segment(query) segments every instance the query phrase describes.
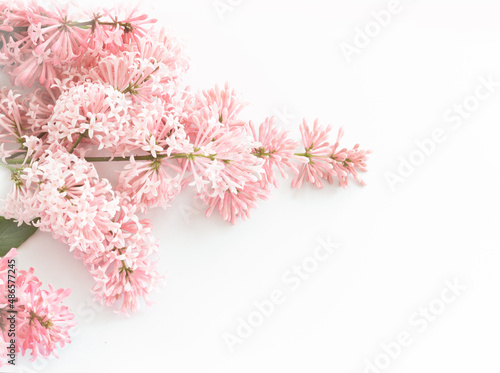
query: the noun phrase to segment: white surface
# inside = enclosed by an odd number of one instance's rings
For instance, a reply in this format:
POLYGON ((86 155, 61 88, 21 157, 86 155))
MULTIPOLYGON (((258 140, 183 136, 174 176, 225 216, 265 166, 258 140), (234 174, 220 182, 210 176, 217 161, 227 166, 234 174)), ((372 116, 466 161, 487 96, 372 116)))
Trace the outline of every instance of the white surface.
POLYGON ((60 351, 60 359, 34 365, 23 359, 24 371, 34 370, 46 373, 87 372, 318 372, 362 372, 383 353, 382 343, 391 344, 405 330, 413 340, 384 371, 412 373, 465 372, 499 372, 498 351, 500 347, 499 252, 500 169, 498 151, 500 90, 481 102, 478 109, 456 130, 442 116, 473 93, 481 78, 491 75, 500 82, 499 2, 492 1, 401 1, 402 11, 348 64, 339 46, 343 42, 352 43, 356 28, 363 29, 372 18, 371 12, 388 8, 387 1, 243 1, 220 20, 210 0, 145 1, 142 6, 187 42, 193 63, 188 79, 193 87, 205 88, 228 80, 252 104, 243 115, 256 121, 285 109, 295 117, 286 125, 298 139, 298 122, 304 117, 346 127, 345 145, 359 144, 373 150, 364 188, 354 184, 346 191, 334 186, 290 190, 289 180, 253 213, 252 220, 231 226, 217 216, 207 219, 201 214, 184 220, 180 210, 192 205, 187 192, 168 209, 149 212, 161 245, 161 269, 169 275, 163 293, 154 295, 155 306, 126 319, 105 311, 94 311, 88 299, 92 279, 66 249, 47 234, 38 233, 19 250, 20 267, 34 266, 40 279, 57 287, 70 287, 74 290, 67 303, 77 315, 79 327, 72 344, 60 351), (253 302, 268 299, 275 288, 284 291, 284 300, 256 331, 230 354, 222 335, 235 332, 239 317, 246 318, 255 309, 253 302), (397 171, 400 156, 406 158, 417 148, 414 141, 429 138, 436 127, 446 131, 446 140, 392 193, 384 173, 397 171), (319 237, 329 237, 340 245, 295 292, 280 279, 285 272, 313 253, 319 237), (446 279, 456 279, 467 287, 423 333, 415 324, 420 307, 437 306, 446 279))

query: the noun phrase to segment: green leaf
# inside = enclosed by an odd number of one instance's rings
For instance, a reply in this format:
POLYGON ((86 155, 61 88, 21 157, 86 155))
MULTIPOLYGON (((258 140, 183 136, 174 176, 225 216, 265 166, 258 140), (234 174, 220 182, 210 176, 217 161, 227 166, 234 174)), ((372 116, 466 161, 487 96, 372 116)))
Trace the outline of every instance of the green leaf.
POLYGON ((38 228, 31 225, 23 224, 18 227, 18 223, 13 220, 4 218, 0 216, 0 257, 4 256, 13 248, 17 248, 30 237, 33 235, 38 228))

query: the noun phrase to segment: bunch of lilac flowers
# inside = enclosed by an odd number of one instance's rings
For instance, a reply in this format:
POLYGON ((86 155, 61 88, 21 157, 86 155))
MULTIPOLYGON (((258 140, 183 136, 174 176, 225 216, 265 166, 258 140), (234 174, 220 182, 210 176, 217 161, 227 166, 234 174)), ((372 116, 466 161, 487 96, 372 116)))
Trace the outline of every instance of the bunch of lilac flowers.
POLYGON ((70 289, 54 289, 49 285, 48 290, 42 289, 42 284, 34 274, 33 267, 27 271, 21 270, 17 272, 14 259, 17 250, 11 249, 8 254, 0 259, 0 316, 0 368, 6 361, 15 360, 15 356, 19 351, 24 355, 27 351, 31 351, 32 361, 40 356, 47 357, 51 354, 56 356, 56 347, 61 347, 70 342, 69 330, 76 325, 73 321, 74 316, 62 302, 70 293, 70 289))
MULTIPOLYGON (((0 91, 0 160, 11 171, 12 189, 0 210, 0 215, 22 224, 31 224, 67 244, 76 257, 82 261, 95 280, 93 291, 97 299, 126 313, 139 309, 139 297, 149 303, 148 294, 164 280, 155 268, 158 245, 151 235, 151 221, 138 219, 137 213, 158 206, 165 207, 186 187, 195 187, 196 195, 207 207, 206 216, 218 210, 223 219, 234 224, 238 218, 246 219, 259 200, 267 199, 281 177, 286 178, 289 171, 297 175, 291 185, 298 188, 306 181, 322 189, 324 181, 346 187, 351 176, 363 185, 357 173, 365 170, 368 152, 356 146, 350 149, 339 146, 343 131, 332 141, 331 126, 322 126, 316 120, 311 128, 304 119, 301 125, 302 145, 295 141, 269 117, 259 124, 243 119, 239 114, 246 104, 228 85, 195 92, 182 81, 190 63, 181 43, 163 30, 153 29, 155 21, 135 9, 131 11, 98 9, 90 13, 68 8, 45 8, 34 2, 11 1, 0 4, 0 65, 21 91, 4 88, 0 91), (98 176, 94 162, 112 162, 121 168, 116 186, 98 176)), ((48 342, 40 354, 45 356, 55 342, 66 340, 64 333, 53 332, 53 321, 49 317, 36 328, 45 328, 48 342)), ((41 303, 64 298, 66 293, 55 292, 39 299, 41 303)))

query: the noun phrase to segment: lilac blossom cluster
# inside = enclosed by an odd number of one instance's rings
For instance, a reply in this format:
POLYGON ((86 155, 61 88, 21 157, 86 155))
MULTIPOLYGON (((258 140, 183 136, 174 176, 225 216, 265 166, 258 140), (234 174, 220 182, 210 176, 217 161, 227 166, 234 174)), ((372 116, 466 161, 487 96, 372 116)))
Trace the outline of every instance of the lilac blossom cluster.
MULTIPOLYGON (((33 225, 64 243, 83 262, 96 282, 92 290, 98 300, 109 306, 115 306, 125 313, 136 311, 142 298, 149 302, 149 293, 164 280, 155 268, 158 245, 151 235, 151 221, 138 218, 137 213, 156 206, 166 207, 186 186, 195 188, 197 198, 205 203, 207 216, 217 210, 225 220, 235 223, 238 218, 246 219, 259 200, 267 199, 280 178, 286 178, 289 172, 296 174, 291 186, 300 187, 305 181, 321 188, 325 181, 347 187, 350 176, 363 184, 357 173, 365 170, 368 152, 357 145, 349 149, 340 147, 341 129, 335 142, 330 141, 331 127, 321 126, 316 120, 311 128, 304 119, 301 125, 302 145, 295 141, 269 117, 258 125, 241 117, 240 113, 246 104, 236 92, 227 85, 200 91, 192 91, 183 80, 189 64, 183 45, 163 29, 157 30, 152 26, 156 21, 136 10, 102 9, 86 12, 68 7, 43 7, 36 2, 11 1, 0 4, 0 65, 11 78, 13 85, 22 90, 3 88, 0 92, 0 160, 12 173, 13 188, 0 209, 0 214, 21 223, 33 225), (121 167, 116 186, 99 176, 94 166, 95 162, 110 162, 121 167)), ((58 293, 58 300, 67 293, 58 293)))

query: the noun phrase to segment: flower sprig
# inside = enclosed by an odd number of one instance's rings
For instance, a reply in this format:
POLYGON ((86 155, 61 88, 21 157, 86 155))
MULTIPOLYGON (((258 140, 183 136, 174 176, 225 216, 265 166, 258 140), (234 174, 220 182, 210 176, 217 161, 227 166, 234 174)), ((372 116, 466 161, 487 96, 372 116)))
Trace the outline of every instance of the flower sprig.
MULTIPOLYGON (((206 206, 206 216, 218 211, 224 220, 234 223, 239 219, 247 219, 260 200, 268 199, 273 189, 279 186, 279 179, 295 173, 292 188, 308 182, 321 189, 327 181, 347 188, 351 177, 363 185, 358 172, 365 171, 368 152, 356 145, 351 148, 339 147, 344 132, 341 128, 335 141, 330 141, 332 126, 322 126, 317 119, 311 127, 305 119, 300 126, 301 144, 275 123, 274 118, 266 118, 259 125, 245 119, 240 114, 246 104, 228 84, 194 92, 183 80, 190 63, 181 43, 163 30, 153 29, 155 21, 136 11, 98 9, 88 14, 74 15, 69 7, 48 9, 35 2, 13 1, 0 5, 0 67, 11 76, 12 83, 26 93, 4 87, 0 92, 0 163, 11 171, 12 189, 0 209, 0 215, 24 227, 38 228, 64 243, 85 266, 94 280, 92 291, 98 301, 126 313, 137 311, 143 301, 150 305, 150 293, 164 281, 156 267, 159 245, 152 235, 152 223, 137 216, 152 207, 168 207, 172 200, 188 187, 195 188, 197 198, 206 206), (99 176, 94 163, 108 162, 120 169, 116 185, 99 176)), ((58 303, 69 294, 51 289, 40 298, 38 309, 27 312, 27 344, 22 347, 43 356, 53 353, 55 344, 69 341, 65 332, 72 324, 65 308, 59 308, 62 326, 58 329, 55 320, 42 312, 53 303, 58 303), (39 348, 36 333, 42 333, 46 347, 39 348)))

